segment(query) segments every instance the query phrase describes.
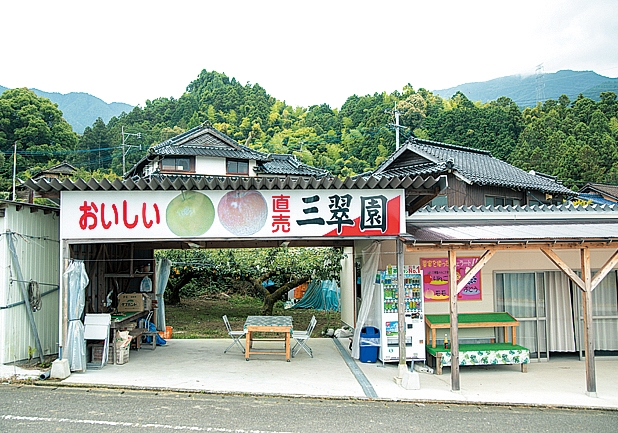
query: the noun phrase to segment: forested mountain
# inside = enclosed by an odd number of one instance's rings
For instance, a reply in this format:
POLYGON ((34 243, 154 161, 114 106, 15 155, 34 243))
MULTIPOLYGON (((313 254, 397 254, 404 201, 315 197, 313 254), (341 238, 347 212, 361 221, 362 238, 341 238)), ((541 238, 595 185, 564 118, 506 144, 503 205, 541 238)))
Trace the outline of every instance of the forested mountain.
MULTIPOLYGON (((65 160, 81 168, 80 176, 117 176, 122 174, 122 128, 133 135, 126 136, 126 154, 127 168, 144 156, 147 148, 200 124, 206 122, 240 142, 263 152, 295 154, 303 163, 328 170, 338 176, 351 176, 374 169, 395 150, 394 108, 400 112, 400 122, 404 127, 402 141, 412 136, 487 150, 497 157, 524 169, 555 175, 570 187, 577 188, 587 182, 618 184, 618 101, 614 92, 599 93, 597 101, 581 95, 573 99, 563 95, 531 108, 520 109, 511 98, 500 97, 485 103, 472 101, 460 92, 446 99, 422 88, 417 90, 408 85, 400 91, 350 96, 339 110, 325 104, 308 107, 292 107, 270 95, 258 84, 243 84, 221 73, 203 70, 180 98, 158 98, 106 122, 99 118, 79 136, 64 133, 67 127, 51 103, 24 89, 15 89, 0 95, 0 148, 5 156, 11 154, 13 143, 18 142, 18 171, 21 177, 28 177, 38 170, 65 160)), ((7 191, 12 159, 7 157, 2 165, 2 189, 7 191)))
POLYGON ((534 107, 538 100, 557 99, 563 94, 574 100, 579 94, 599 102, 600 93, 607 91, 618 93, 618 78, 610 78, 602 76, 592 71, 582 71, 562 70, 555 73, 546 73, 526 76, 516 75, 498 78, 487 81, 462 84, 451 88, 432 91, 443 98, 448 98, 459 92, 463 93, 469 100, 484 102, 495 100, 502 96, 510 98, 520 107, 534 107))
MULTIPOLYGON (((72 126, 73 130, 79 134, 83 133, 85 128, 92 125, 99 116, 104 122, 108 122, 113 116, 118 116, 123 112, 128 112, 134 107, 124 103, 114 102, 109 104, 98 98, 87 93, 73 92, 66 94, 45 92, 37 89, 30 89, 37 95, 48 99, 57 104, 67 122, 72 126)), ((6 87, 0 86, 0 94, 6 90, 6 87)))

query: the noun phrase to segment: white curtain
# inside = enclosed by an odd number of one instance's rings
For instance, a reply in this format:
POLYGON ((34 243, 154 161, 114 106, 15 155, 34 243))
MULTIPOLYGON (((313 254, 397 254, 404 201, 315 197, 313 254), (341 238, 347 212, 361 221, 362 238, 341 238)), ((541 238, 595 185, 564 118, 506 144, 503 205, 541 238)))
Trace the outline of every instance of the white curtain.
POLYGON ((160 331, 165 332, 166 328, 164 294, 171 270, 171 261, 166 258, 159 258, 156 263, 156 297, 157 301, 156 320, 157 329, 160 331))
MULTIPOLYGON (((534 273, 505 273, 496 275, 496 295, 497 311, 507 312, 520 321, 517 332, 517 340, 518 344, 527 348, 533 353, 537 353, 538 342, 537 335, 536 320, 527 321, 526 319, 536 319, 537 315, 536 300, 537 296, 536 291, 536 282, 534 273)), ((539 314, 543 315, 542 304, 539 309, 539 314)), ((502 337, 499 333, 497 338, 501 339, 502 337)))
POLYGON ((374 310, 373 306, 374 300, 374 295, 376 292, 376 274, 378 270, 381 248, 381 243, 376 241, 362 251, 363 261, 361 272, 361 294, 362 302, 359 311, 353 337, 352 352, 352 357, 356 359, 360 358, 360 336, 362 328, 366 324, 377 326, 378 325, 374 318, 370 317, 370 313, 374 310))
MULTIPOLYGON (((592 299, 594 331, 594 348, 597 350, 618 350, 618 299, 616 279, 616 272, 614 271, 608 274, 592 292, 592 299)), ((582 312, 579 317, 583 317, 582 312)))
POLYGON ((83 261, 79 260, 72 260, 69 265, 65 273, 68 283, 67 287, 68 293, 68 327, 66 347, 63 353, 63 359, 69 359, 70 370, 74 372, 82 372, 86 371, 86 342, 84 338, 84 326, 81 319, 85 305, 85 289, 89 282, 89 279, 83 261))
POLYGON ((549 271, 544 273, 546 291, 548 301, 547 310, 548 332, 548 350, 558 352, 573 352, 577 349, 575 347, 574 324, 573 319, 571 294, 568 277, 562 271, 549 271))

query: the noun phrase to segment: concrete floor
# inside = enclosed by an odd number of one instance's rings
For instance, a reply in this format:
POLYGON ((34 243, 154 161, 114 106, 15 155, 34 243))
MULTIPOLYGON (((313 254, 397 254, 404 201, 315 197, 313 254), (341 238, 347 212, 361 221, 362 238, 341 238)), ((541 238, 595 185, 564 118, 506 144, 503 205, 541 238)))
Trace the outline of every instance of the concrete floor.
MULTIPOLYGON (((73 373, 63 381, 49 380, 45 382, 63 385, 106 386, 141 389, 218 393, 301 396, 328 398, 371 398, 423 402, 448 402, 618 409, 618 358, 597 358, 595 363, 597 392, 595 397, 586 395, 585 363, 574 358, 551 360, 547 362, 531 362, 526 373, 522 373, 519 366, 490 366, 460 367, 460 391, 451 391, 450 368, 445 368, 442 375, 419 372, 420 390, 405 389, 393 380, 398 373, 398 364, 362 363, 349 357, 348 340, 343 338, 338 345, 334 339, 316 338, 308 341, 315 356, 311 359, 303 350, 288 363, 283 356, 257 355, 246 361, 244 356, 236 346, 224 355, 223 350, 231 343, 230 339, 168 340, 166 346, 158 346, 154 351, 144 348, 130 351, 129 362, 122 365, 109 364, 101 369, 91 369, 84 373, 73 373)), ((15 367, 1 366, 0 376, 19 376, 15 367)))

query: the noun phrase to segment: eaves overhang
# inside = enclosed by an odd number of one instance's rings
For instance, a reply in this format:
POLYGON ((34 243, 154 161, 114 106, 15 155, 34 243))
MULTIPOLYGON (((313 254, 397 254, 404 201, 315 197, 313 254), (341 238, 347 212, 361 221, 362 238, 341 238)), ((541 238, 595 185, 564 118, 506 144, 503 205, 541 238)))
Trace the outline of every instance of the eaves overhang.
POLYGON ((64 191, 137 191, 192 190, 269 190, 310 189, 404 189, 407 196, 436 194, 446 187, 446 178, 442 176, 435 178, 431 176, 427 177, 372 177, 365 178, 359 177, 342 179, 335 177, 306 177, 298 176, 276 177, 201 176, 165 176, 161 175, 147 178, 116 179, 112 181, 106 179, 98 180, 92 178, 88 180, 82 179, 73 180, 43 179, 35 180, 29 179, 21 184, 42 195, 49 196, 58 195, 64 191))

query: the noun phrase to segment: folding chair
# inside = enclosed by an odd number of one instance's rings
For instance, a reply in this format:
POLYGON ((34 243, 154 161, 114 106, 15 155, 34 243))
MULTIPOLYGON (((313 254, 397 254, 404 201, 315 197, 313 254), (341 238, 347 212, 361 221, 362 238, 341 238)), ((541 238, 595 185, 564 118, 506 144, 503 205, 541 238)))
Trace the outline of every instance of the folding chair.
POLYGON ((224 351, 225 354, 232 346, 237 345, 239 346, 243 354, 245 353, 245 349, 241 342, 241 338, 242 338, 246 335, 246 331, 233 331, 226 315, 222 316, 222 317, 226 327, 229 336, 234 340, 224 351))
MULTIPOLYGON (((109 339, 111 319, 111 314, 86 314, 84 321, 84 338, 86 341, 86 345, 88 345, 88 341, 96 341, 98 344, 91 346, 91 350, 95 352, 95 347, 100 348, 100 353, 97 353, 96 357, 100 354, 101 358, 99 363, 93 359, 89 362, 87 362, 87 368, 102 368, 108 363, 109 339)), ((92 358, 95 358, 94 353, 93 354, 92 358)))
POLYGON ((308 326, 306 331, 292 331, 292 337, 296 342, 292 349, 292 357, 295 357, 302 347, 307 353, 313 359, 312 350, 307 344, 308 339, 309 340, 314 329, 317 323, 317 319, 313 316, 308 326))

